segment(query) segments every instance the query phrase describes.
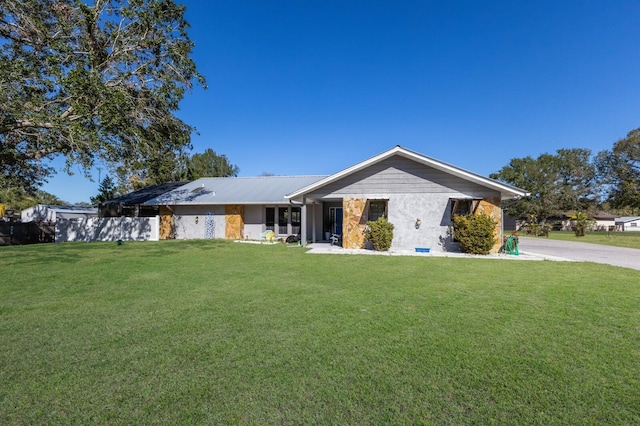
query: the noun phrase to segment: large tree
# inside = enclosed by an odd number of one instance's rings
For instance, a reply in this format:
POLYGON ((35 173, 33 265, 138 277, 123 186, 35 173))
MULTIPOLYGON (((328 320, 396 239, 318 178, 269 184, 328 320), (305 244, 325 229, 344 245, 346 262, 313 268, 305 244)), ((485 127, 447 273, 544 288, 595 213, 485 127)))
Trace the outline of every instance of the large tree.
POLYGON ((145 164, 144 169, 140 169, 138 173, 134 173, 121 167, 116 170, 118 178, 120 192, 126 192, 129 188, 138 189, 150 185, 173 181, 191 181, 203 177, 222 177, 237 176, 240 168, 230 162, 226 155, 218 154, 212 149, 208 148, 202 153, 195 153, 191 155, 184 153, 178 155, 172 154, 150 158, 145 164))
POLYGON ((596 159, 598 173, 602 181, 607 187, 608 201, 613 208, 635 212, 640 211, 640 128, 631 131, 625 138, 616 142, 612 149, 600 152, 596 159))
POLYGON ((187 33, 188 24, 184 17, 185 8, 171 0, 96 0, 90 4, 80 0, 3 0, 0 4, 0 182, 4 187, 20 185, 33 190, 51 173, 46 161, 60 155, 65 156, 67 168, 77 163, 87 171, 98 158, 108 164, 138 173, 150 161, 181 154, 189 145, 192 128, 174 115, 183 96, 194 84, 205 84, 190 56, 193 44, 187 33))
POLYGON ((41 190, 36 190, 30 193, 22 188, 11 187, 13 188, 0 188, 0 205, 4 206, 5 209, 22 210, 37 204, 56 205, 63 205, 68 204, 54 195, 41 190))
POLYGON ((98 189, 98 194, 94 197, 90 197, 91 205, 97 206, 101 203, 110 200, 114 198, 118 195, 117 189, 112 179, 107 175, 101 182, 98 189))
POLYGON ((203 177, 218 177, 237 176, 239 169, 237 166, 230 163, 226 155, 219 155, 213 150, 209 148, 201 154, 194 154, 187 160, 186 169, 186 178, 189 180, 194 180, 203 177))
POLYGON ((567 210, 585 210, 594 205, 596 200, 595 170, 593 165, 590 161, 591 152, 586 149, 560 149, 554 154, 545 153, 536 158, 529 157, 512 159, 509 164, 496 173, 490 175, 490 177, 516 186, 528 191, 530 195, 505 206, 506 211, 517 219, 526 220, 532 219, 541 224, 546 223, 547 219, 567 210))

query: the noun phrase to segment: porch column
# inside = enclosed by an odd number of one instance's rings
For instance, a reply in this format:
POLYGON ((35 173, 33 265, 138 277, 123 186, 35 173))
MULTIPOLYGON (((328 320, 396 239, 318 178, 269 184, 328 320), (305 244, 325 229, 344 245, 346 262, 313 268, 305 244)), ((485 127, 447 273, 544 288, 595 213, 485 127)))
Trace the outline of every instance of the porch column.
POLYGON ((307 212, 306 197, 303 196, 301 210, 301 244, 304 248, 305 247, 307 243, 307 212))
POLYGON ((312 243, 316 243, 316 210, 317 210, 315 201, 311 205, 311 209, 312 209, 311 213, 312 217, 312 243))

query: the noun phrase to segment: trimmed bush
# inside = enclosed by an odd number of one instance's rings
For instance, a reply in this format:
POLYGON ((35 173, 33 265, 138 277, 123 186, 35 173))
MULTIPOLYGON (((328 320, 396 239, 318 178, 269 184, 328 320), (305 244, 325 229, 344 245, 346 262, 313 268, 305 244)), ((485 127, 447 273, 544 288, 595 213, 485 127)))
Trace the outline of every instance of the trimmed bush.
POLYGON ((460 216, 457 215, 453 217, 454 227, 454 234, 455 238, 460 244, 461 248, 464 253, 488 255, 495 244, 495 232, 496 222, 489 216, 485 214, 480 215, 460 216))
POLYGON ((533 222, 526 224, 525 228, 525 232, 529 235, 539 236, 543 236, 548 237, 553 227, 552 225, 547 223, 541 224, 533 222))
POLYGON ((374 250, 379 251, 387 251, 391 246, 393 238, 393 233, 394 225, 388 222, 386 218, 381 217, 374 221, 367 222, 366 238, 372 243, 374 250))

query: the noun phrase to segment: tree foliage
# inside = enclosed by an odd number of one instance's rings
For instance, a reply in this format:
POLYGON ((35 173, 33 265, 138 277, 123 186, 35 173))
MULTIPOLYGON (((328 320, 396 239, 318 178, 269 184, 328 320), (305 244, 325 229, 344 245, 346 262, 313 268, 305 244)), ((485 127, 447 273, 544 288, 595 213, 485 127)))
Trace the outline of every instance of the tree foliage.
POLYGON ((112 180, 107 174, 100 184, 98 190, 98 194, 94 197, 90 197, 91 203, 92 205, 96 206, 103 202, 110 200, 116 197, 118 193, 116 186, 113 180, 112 180))
MULTIPOLYGON (((139 171, 164 159, 179 155, 189 146, 192 128, 173 114, 186 91, 204 80, 190 56, 193 45, 187 34, 188 24, 184 18, 185 8, 171 0, 95 0, 91 5, 79 0, 10 0, 0 2, 0 174, 3 187, 20 185, 32 190, 53 171, 46 166, 48 160, 60 154, 66 158, 67 169, 77 163, 86 170, 98 159, 110 164, 120 165, 125 170, 139 171)), ((157 171, 149 170, 145 174, 152 175, 157 171)))
POLYGON ((205 177, 222 177, 237 176, 240 168, 230 162, 226 155, 218 155, 213 149, 209 148, 202 153, 188 154, 158 156, 154 159, 150 159, 140 173, 133 173, 120 166, 116 171, 121 192, 125 192, 130 189, 139 189, 146 186, 174 181, 190 181, 205 177))
POLYGON ((630 131, 626 138, 619 140, 614 144, 612 149, 600 152, 596 159, 596 163, 598 174, 601 180, 607 187, 608 201, 613 208, 620 209, 630 208, 632 212, 636 211, 640 211, 640 128, 630 131))
POLYGON ((167 152, 163 154, 152 155, 145 161, 137 161, 133 164, 117 166, 113 171, 117 179, 119 192, 124 193, 134 190, 138 190, 147 186, 168 182, 186 180, 186 165, 189 159, 188 154, 184 153, 167 152))
POLYGON ((595 178, 595 169, 590 160, 591 150, 577 149, 559 149, 555 155, 545 153, 534 159, 530 157, 512 159, 509 164, 496 173, 490 175, 490 177, 513 185, 526 190, 531 194, 505 207, 506 212, 517 219, 528 220, 535 218, 536 223, 545 223, 548 218, 567 210, 584 210, 593 205, 596 199, 597 189, 595 178))
POLYGON ((207 149, 201 154, 195 153, 187 160, 186 171, 186 176, 187 180, 195 180, 204 177, 222 177, 237 176, 239 169, 238 167, 230 163, 226 155, 218 155, 213 149, 207 149))
POLYGON ((6 209, 10 209, 19 211, 38 204, 55 205, 65 205, 66 203, 58 198, 57 196, 41 190, 36 190, 32 192, 28 192, 22 188, 10 187, 12 188, 0 188, 0 201, 6 209))

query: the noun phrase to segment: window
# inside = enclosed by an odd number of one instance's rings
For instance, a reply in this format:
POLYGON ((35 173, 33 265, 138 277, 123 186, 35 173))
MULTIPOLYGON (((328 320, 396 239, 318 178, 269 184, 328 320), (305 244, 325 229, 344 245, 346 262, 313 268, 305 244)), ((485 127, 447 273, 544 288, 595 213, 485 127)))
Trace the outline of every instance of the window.
POLYGON ((282 235, 288 234, 288 226, 289 212, 288 208, 284 207, 280 207, 279 209, 278 207, 278 230, 277 234, 282 235))
MULTIPOLYGON (((451 199, 451 210, 450 214, 451 218, 451 222, 453 225, 453 216, 467 216, 471 215, 474 211, 479 201, 480 200, 464 199, 451 199)), ((452 238, 453 242, 458 242, 454 232, 452 238)))
POLYGON ((266 210, 266 217, 265 219, 266 229, 269 230, 275 231, 275 208, 273 207, 267 207, 266 210))
POLYGON ((456 216, 454 215, 461 216, 469 216, 472 212, 472 200, 468 199, 451 199, 451 217, 456 216))
POLYGON ((281 207, 265 207, 265 222, 266 230, 272 230, 277 235, 299 234, 301 229, 301 208, 299 207, 279 206, 281 207))
POLYGON ((630 223, 630 227, 636 227, 639 225, 636 223, 630 223))
POLYGON ((368 221, 375 221, 381 217, 387 217, 387 206, 388 200, 370 200, 369 203, 368 217, 368 221))
POLYGON ((300 234, 301 226, 301 208, 299 207, 292 207, 291 210, 291 219, 292 231, 291 233, 296 235, 300 234))

